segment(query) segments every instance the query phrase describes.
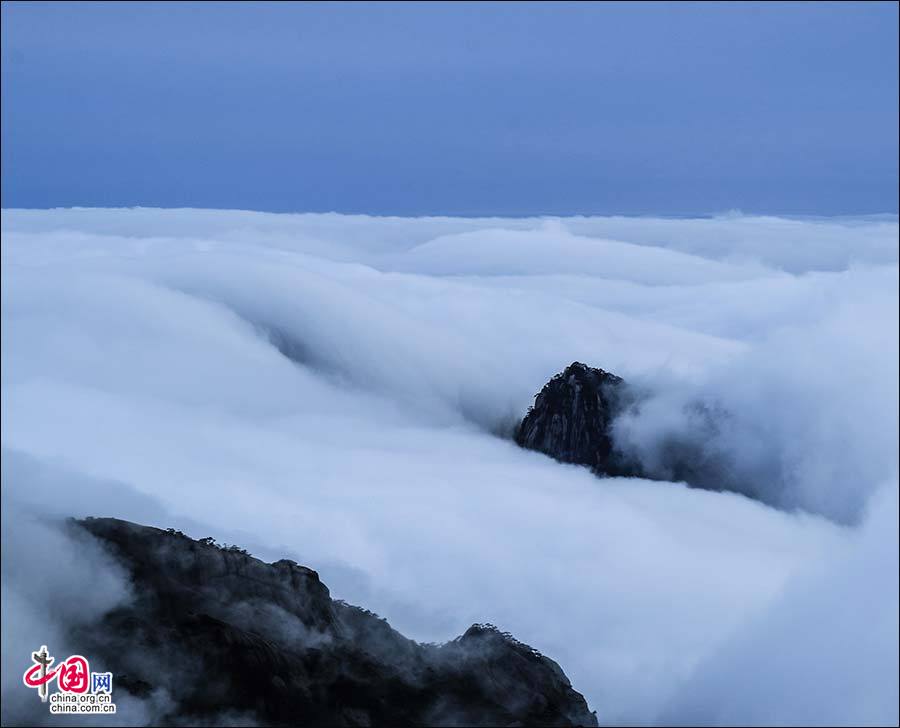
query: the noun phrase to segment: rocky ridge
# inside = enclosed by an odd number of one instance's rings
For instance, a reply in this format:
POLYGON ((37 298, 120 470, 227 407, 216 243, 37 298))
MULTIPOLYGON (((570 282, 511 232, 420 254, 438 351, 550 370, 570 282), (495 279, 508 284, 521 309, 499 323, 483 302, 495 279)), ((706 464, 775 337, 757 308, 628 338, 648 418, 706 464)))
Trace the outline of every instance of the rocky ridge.
POLYGON ((132 581, 133 600, 107 614, 101 625, 80 635, 86 653, 113 673, 117 688, 139 698, 165 696, 154 722, 165 725, 229 724, 336 726, 490 725, 495 726, 597 726, 596 717, 555 662, 490 625, 473 625, 461 637, 442 645, 419 644, 404 637, 372 612, 334 600, 316 572, 287 559, 267 564, 235 547, 220 547, 209 539, 198 541, 181 534, 106 517, 70 522, 70 528, 88 531, 122 564, 132 581))

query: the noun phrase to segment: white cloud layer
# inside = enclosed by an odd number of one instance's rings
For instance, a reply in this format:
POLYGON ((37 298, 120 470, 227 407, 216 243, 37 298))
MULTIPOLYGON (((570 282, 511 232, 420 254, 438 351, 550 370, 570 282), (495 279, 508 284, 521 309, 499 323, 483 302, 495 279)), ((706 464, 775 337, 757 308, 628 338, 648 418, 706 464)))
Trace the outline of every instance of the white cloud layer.
MULTIPOLYGON (((379 218, 192 210, 101 210, 3 211, 2 374, 4 638, 11 618, 37 597, 24 532, 28 519, 60 515, 111 515, 241 544, 267 560, 288 556, 318 569, 336 596, 378 611, 406 635, 423 640, 446 640, 476 621, 492 621, 555 658, 607 723, 897 723, 898 226, 896 219, 790 220, 733 215, 701 220, 602 218, 528 219, 379 218), (738 487, 766 502, 664 482, 598 478, 519 449, 503 437, 547 378, 575 359, 611 370, 649 393, 640 413, 619 422, 620 442, 651 462, 673 438, 725 463, 722 486, 738 487), (709 402, 729 413, 714 433, 698 430, 686 403, 709 402)), ((15 648, 3 647, 3 704, 22 687, 17 665, 48 638, 44 619, 17 625, 15 648)), ((114 578, 84 612, 123 598, 114 578)))

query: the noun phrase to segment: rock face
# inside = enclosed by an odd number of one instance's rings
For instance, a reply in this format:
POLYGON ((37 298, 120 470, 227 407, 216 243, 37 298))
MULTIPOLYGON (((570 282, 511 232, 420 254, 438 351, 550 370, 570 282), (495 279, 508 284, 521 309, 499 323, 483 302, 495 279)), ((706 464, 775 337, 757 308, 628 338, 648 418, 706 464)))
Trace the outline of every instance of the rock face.
POLYGON ((599 475, 636 475, 635 468, 622 461, 614 450, 610 432, 612 420, 622 406, 626 395, 624 381, 619 377, 601 369, 574 362, 548 382, 536 396, 534 405, 528 412, 516 430, 515 441, 522 447, 542 452, 562 462, 586 465, 599 475))
POLYGON ((355 726, 474 725, 597 726, 596 717, 556 663, 489 625, 474 625, 460 637, 443 645, 423 645, 406 639, 373 613, 332 599, 315 571, 286 560, 267 564, 234 547, 221 547, 208 540, 196 541, 174 530, 164 531, 114 519, 71 521, 71 528, 87 530, 115 556, 132 578, 134 596, 130 603, 107 614, 102 624, 77 636, 85 651, 114 674, 114 686, 139 698, 154 698, 160 714, 152 718, 156 724, 355 726))

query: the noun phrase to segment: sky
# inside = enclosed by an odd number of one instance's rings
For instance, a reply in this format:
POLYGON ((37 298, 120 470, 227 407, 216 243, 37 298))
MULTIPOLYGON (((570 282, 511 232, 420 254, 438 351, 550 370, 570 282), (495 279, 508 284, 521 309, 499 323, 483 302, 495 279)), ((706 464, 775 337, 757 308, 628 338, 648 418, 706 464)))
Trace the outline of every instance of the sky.
POLYGON ((511 215, 557 214, 698 215, 730 210, 787 215, 841 215, 898 212, 898 7, 896 3, 670 3, 456 3, 345 4, 335 3, 2 3, 2 207, 119 206, 189 207, 407 215, 511 215))

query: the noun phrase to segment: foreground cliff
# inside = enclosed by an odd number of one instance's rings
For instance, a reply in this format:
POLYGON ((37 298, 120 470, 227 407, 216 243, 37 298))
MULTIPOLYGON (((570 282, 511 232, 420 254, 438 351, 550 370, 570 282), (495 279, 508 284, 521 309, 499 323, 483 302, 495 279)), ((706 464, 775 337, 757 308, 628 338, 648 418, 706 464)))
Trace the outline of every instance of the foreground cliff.
POLYGON ((423 645, 406 639, 373 613, 333 600, 316 572, 287 560, 267 564, 234 547, 223 548, 211 542, 114 519, 73 520, 71 528, 89 531, 122 563, 133 581, 134 599, 107 615, 101 627, 78 636, 86 650, 115 674, 116 688, 140 697, 164 695, 165 714, 155 720, 164 724, 237 724, 345 726, 484 725, 597 726, 596 717, 556 663, 489 625, 473 625, 463 636, 443 645, 423 645))

